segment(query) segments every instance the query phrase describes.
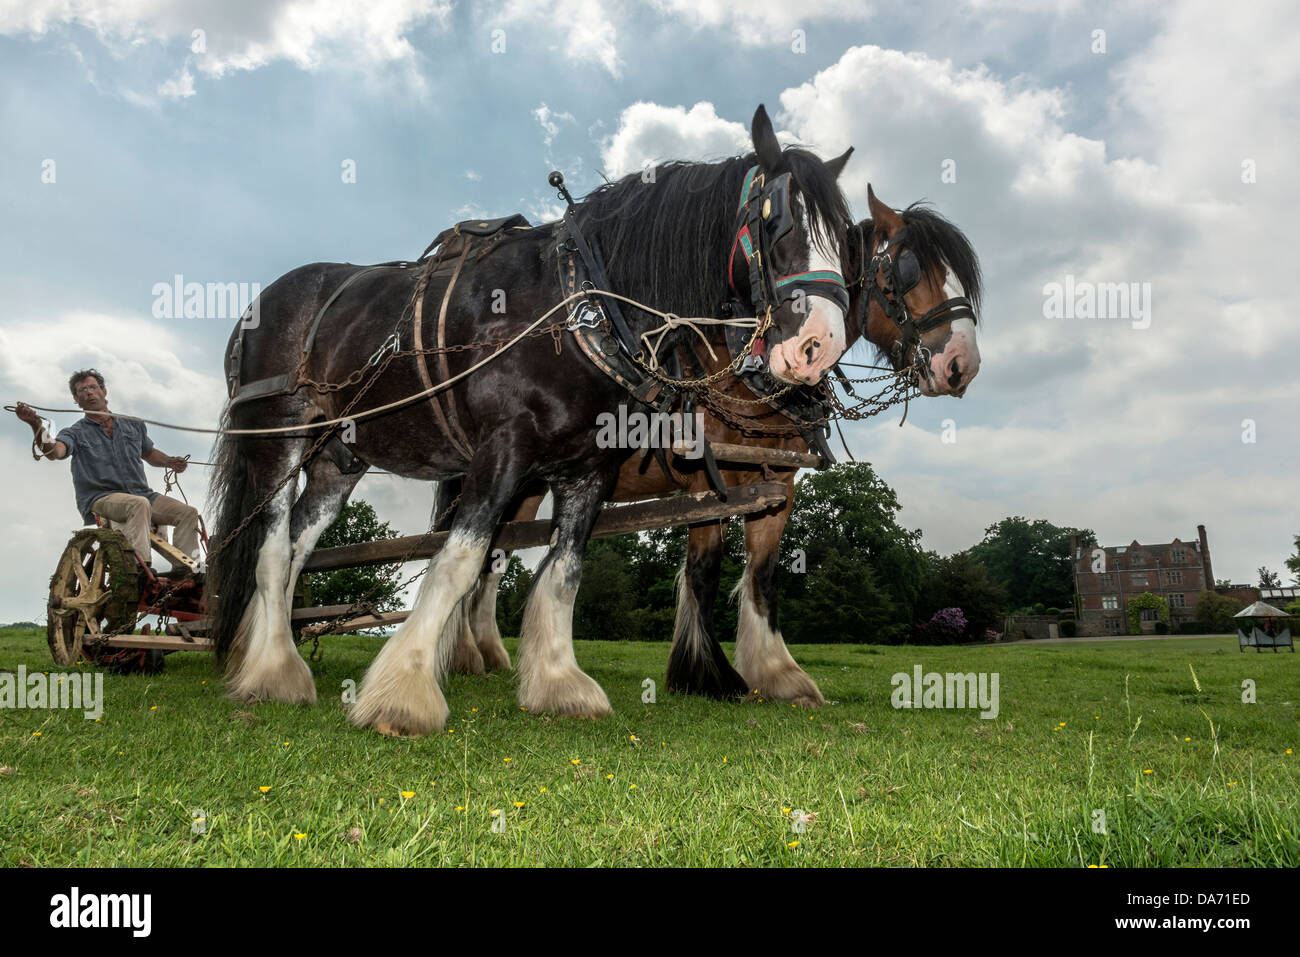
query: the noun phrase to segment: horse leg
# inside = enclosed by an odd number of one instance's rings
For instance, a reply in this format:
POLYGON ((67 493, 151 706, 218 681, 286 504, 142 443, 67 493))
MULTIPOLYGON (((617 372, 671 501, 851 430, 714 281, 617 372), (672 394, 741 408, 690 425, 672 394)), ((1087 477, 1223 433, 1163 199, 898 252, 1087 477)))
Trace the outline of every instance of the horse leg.
POLYGON ((364 472, 343 474, 329 457, 318 455, 305 468, 307 478, 304 489, 293 506, 290 522, 291 559, 286 591, 286 604, 292 609, 294 592, 302 569, 321 536, 337 517, 364 472))
POLYGON ((600 717, 610 712, 609 700, 599 685, 578 667, 572 644, 573 609, 581 578, 583 554, 601 506, 614 484, 614 474, 593 474, 571 482, 552 483, 555 506, 553 522, 557 540, 539 567, 526 604, 519 647, 519 704, 531 712, 549 712, 562 715, 600 717))
MULTIPOLYGON (((441 641, 451 648, 447 671, 452 674, 481 675, 485 673, 484 662, 475 644, 470 630, 468 609, 475 591, 471 591, 470 595, 461 600, 447 622, 441 641)), ((435 521, 430 530, 441 531, 449 529, 455 517, 456 501, 463 491, 463 482, 459 478, 438 482, 434 508, 435 521)))
POLYGON ((748 689, 769 700, 787 701, 812 707, 820 706, 825 701, 815 683, 793 660, 779 631, 777 612, 777 580, 780 538, 788 517, 793 497, 791 493, 780 511, 745 516, 745 533, 747 557, 745 572, 733 593, 740 603, 736 653, 736 669, 744 677, 748 689))
POLYGON ((452 645, 444 639, 444 628, 479 575, 494 529, 513 496, 520 479, 520 469, 513 457, 514 436, 503 435, 500 444, 480 446, 472 461, 448 537, 442 549, 431 561, 407 621, 388 639, 366 673, 349 718, 358 727, 371 727, 386 735, 417 736, 443 729, 448 711, 439 683, 451 656, 452 645))
MULTIPOLYGON (((309 668, 294 645, 290 622, 291 586, 290 565, 292 550, 290 531, 295 482, 288 482, 266 500, 258 518, 266 533, 255 555, 255 590, 237 626, 228 663, 227 695, 240 701, 274 700, 295 703, 314 703, 317 691, 309 668)), ((283 441, 278 454, 257 463, 255 488, 266 488, 266 494, 294 467, 303 443, 283 441)))
POLYGON ((721 569, 725 526, 720 521, 690 527, 686 560, 677 577, 678 599, 676 618, 667 676, 667 689, 678 693, 702 695, 720 699, 744 696, 748 690, 744 680, 731 666, 714 634, 713 611, 721 569))
MULTIPOLYGON (((469 626, 487 672, 503 671, 511 669, 510 657, 501 639, 497 621, 496 610, 500 583, 508 567, 510 552, 492 555, 489 566, 483 575, 471 601, 469 613, 469 626)), ((512 521, 530 521, 534 519, 545 496, 545 492, 524 498, 514 515, 512 521)))

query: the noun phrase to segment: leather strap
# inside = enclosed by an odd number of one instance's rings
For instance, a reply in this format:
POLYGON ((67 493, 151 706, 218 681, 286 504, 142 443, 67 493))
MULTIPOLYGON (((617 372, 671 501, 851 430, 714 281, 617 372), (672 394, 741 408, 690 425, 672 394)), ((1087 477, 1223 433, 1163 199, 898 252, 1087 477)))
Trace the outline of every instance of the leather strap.
MULTIPOLYGON (((424 347, 422 336, 423 303, 427 293, 428 280, 437 262, 437 257, 429 260, 416 291, 416 300, 413 316, 413 340, 414 348, 417 352, 417 369, 425 389, 431 388, 433 384, 428 368, 425 354, 421 351, 424 347)), ((430 402, 439 426, 442 432, 462 455, 466 455, 466 451, 458 446, 454 435, 443 412, 437 393, 430 395, 430 402)), ((453 282, 448 285, 446 295, 449 295, 453 282)), ((461 262, 464 258, 466 250, 461 251, 461 262)))
MULTIPOLYGON (((472 445, 460 425, 455 409, 453 392, 449 389, 446 393, 446 410, 448 423, 451 427, 449 437, 458 450, 468 458, 473 456, 472 445)), ((440 350, 445 347, 445 329, 448 307, 452 292, 461 273, 469 248, 467 244, 457 263, 444 295, 439 311, 437 331, 437 345, 440 350)), ((440 351, 437 355, 441 381, 451 378, 446 353, 440 351)))

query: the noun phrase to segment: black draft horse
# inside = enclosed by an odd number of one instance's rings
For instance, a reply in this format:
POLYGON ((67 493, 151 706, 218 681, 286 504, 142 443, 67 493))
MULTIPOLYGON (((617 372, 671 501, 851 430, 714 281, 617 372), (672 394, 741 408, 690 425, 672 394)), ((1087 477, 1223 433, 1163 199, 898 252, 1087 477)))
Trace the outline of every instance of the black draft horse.
MULTIPOLYGON (((293 427, 340 418, 359 388, 369 387, 356 414, 350 451, 372 465, 408 477, 432 480, 462 479, 461 498, 444 547, 432 560, 407 621, 385 643, 362 682, 349 719, 385 734, 412 736, 443 729, 448 711, 439 685, 452 649, 443 627, 478 578, 494 529, 524 483, 543 480, 553 489, 555 538, 529 596, 519 650, 520 704, 532 711, 597 717, 610 711, 604 690, 578 667, 571 644, 572 612, 585 546, 601 505, 613 488, 626 451, 597 447, 598 417, 628 401, 628 393, 594 366, 568 336, 526 338, 437 396, 458 419, 464 442, 437 427, 427 400, 367 418, 360 413, 422 392, 420 370, 411 356, 391 361, 382 377, 333 392, 305 388, 227 406, 226 422, 232 431, 293 427)), ((768 183, 788 172, 789 202, 804 215, 771 242, 764 266, 772 276, 793 277, 817 270, 842 274, 850 218, 836 179, 849 154, 827 163, 801 148, 782 150, 761 105, 751 125, 755 154, 714 163, 675 163, 660 167, 647 183, 638 173, 593 191, 576 214, 584 235, 603 250, 612 291, 679 316, 713 316, 729 294, 729 263, 739 242, 735 225, 756 165, 768 183)), ((213 490, 218 548, 210 563, 208 591, 215 596, 211 634, 227 676, 227 693, 237 700, 315 701, 314 679, 292 641, 289 613, 296 578, 320 535, 342 508, 362 472, 347 474, 327 455, 309 456, 302 493, 285 476, 307 456, 315 435, 305 429, 285 434, 223 435, 218 444, 213 490)), ((260 294, 258 325, 243 331, 239 375, 246 383, 299 373, 295 381, 344 382, 392 338, 416 289, 416 269, 395 266, 371 271, 340 290, 359 267, 322 262, 289 272, 260 294), (311 324, 326 304, 310 349, 299 366, 299 354, 311 324)), ((467 262, 444 308, 448 344, 504 340, 518 335, 559 300, 557 224, 514 233, 479 262, 467 262), (490 307, 505 300, 504 314, 490 307)), ((811 378, 846 350, 842 300, 813 292, 774 303, 768 351, 785 349, 811 378)), ((488 348, 448 354, 449 374, 458 374, 491 354, 488 348)), ((625 308, 628 325, 637 336, 661 325, 659 317, 625 308)), ((757 300, 742 268, 730 284, 743 303, 757 300)), ((663 340, 667 351, 688 332, 679 328, 663 340)), ((427 301, 436 305, 444 290, 430 283, 427 301)))
MULTIPOLYGON (((975 323, 983 290, 979 259, 962 230, 922 203, 896 213, 868 188, 870 216, 849 232, 849 339, 872 343, 877 361, 891 362, 896 371, 911 369, 921 393, 927 396, 963 396, 980 369, 975 323), (937 318, 906 352, 895 348, 903 337, 903 324, 886 312, 899 293, 909 316, 937 318), (925 375, 914 363, 917 348, 929 352, 925 375), (900 281, 891 291, 887 272, 897 267, 900 281), (948 305, 969 303, 969 312, 948 305)), ((739 606, 734 669, 720 646, 713 615, 721 571, 725 521, 690 525, 685 562, 678 578, 678 601, 667 679, 669 691, 725 698, 754 694, 766 700, 817 706, 825 702, 815 682, 800 668, 787 649, 779 627, 777 582, 780 541, 793 505, 796 469, 735 465, 721 468, 727 486, 782 480, 789 488, 784 505, 744 516, 746 568, 734 594, 739 606)), ((450 670, 470 674, 507 669, 511 665, 496 624, 496 601, 502 572, 494 561, 451 624, 456 648, 450 670)), ((704 411, 705 435, 709 441, 802 452, 809 446, 778 411, 764 408, 758 415, 734 406, 728 421, 711 411, 704 411)), ((638 451, 624 462, 611 500, 632 501, 710 488, 707 475, 698 462, 674 458, 671 478, 638 451)), ((546 490, 531 489, 512 517, 517 520, 534 519, 546 490)), ((734 377, 721 386, 725 392, 745 401, 755 397, 734 377)), ((439 510, 450 505, 460 486, 454 481, 439 486, 439 510)), ((709 373, 725 364, 726 349, 716 341, 721 358, 712 361, 699 355, 709 373)))

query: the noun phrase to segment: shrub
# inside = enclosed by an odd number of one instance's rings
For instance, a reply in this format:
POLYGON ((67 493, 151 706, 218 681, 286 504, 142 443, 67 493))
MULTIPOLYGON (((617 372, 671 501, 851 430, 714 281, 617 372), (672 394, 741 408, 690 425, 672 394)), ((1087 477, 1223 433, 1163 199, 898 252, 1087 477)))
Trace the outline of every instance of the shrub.
POLYGON ((1039 602, 1034 604, 1032 607, 1032 614, 1040 616, 1046 614, 1046 609, 1043 603, 1039 602))
POLYGON ((1155 633, 1160 634, 1167 634, 1169 631, 1169 626, 1166 622, 1157 620, 1155 624, 1155 633))
POLYGON ((1170 621, 1170 612, 1167 600, 1150 592, 1145 592, 1127 601, 1129 634, 1141 634, 1140 621, 1140 611, 1146 609, 1155 609, 1157 613, 1157 620, 1164 623, 1167 627, 1170 621))
POLYGON ((1060 622, 1059 629, 1061 636, 1071 638, 1076 636, 1076 621, 1069 619, 1060 622))
POLYGON ((960 642, 964 637, 968 624, 966 617, 960 608, 951 607, 937 611, 925 626, 926 639, 929 643, 940 644, 947 644, 960 642))
POLYGON ((1044 613, 1050 616, 1060 616, 1061 612, 1059 608, 1053 607, 1048 607, 1044 613))

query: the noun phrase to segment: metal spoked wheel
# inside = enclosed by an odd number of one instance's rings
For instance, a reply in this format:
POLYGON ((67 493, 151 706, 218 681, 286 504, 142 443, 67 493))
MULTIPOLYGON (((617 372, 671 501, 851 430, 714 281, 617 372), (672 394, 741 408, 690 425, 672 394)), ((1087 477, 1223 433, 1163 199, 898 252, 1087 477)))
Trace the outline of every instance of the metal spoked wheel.
POLYGON ((138 564, 127 540, 118 532, 105 529, 87 529, 75 533, 66 548, 51 579, 47 621, 47 638, 56 664, 69 667, 81 659, 96 665, 113 650, 97 645, 96 639, 107 634, 130 631, 135 625, 140 595, 137 577, 138 564))

